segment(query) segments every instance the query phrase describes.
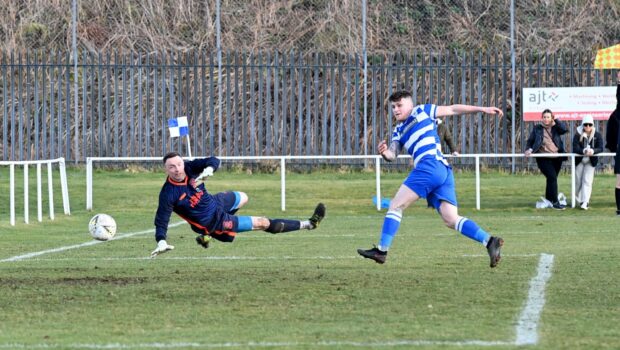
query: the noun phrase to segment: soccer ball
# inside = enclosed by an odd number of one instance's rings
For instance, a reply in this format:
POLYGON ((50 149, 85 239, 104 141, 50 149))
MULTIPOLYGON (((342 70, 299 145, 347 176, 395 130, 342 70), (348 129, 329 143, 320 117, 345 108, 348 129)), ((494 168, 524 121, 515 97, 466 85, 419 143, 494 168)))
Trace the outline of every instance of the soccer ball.
POLYGON ((89 231, 92 237, 97 240, 106 241, 112 239, 116 233, 116 228, 117 228, 115 220, 109 215, 105 214, 97 214, 90 219, 89 224, 89 231))

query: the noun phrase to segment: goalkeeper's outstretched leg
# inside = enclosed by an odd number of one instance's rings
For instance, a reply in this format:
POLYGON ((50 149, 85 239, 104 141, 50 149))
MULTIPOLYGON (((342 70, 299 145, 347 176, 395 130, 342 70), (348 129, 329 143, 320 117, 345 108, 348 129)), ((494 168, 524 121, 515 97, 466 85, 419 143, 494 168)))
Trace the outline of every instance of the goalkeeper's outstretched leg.
POLYGON ((243 232, 260 230, 274 234, 302 230, 314 230, 320 225, 326 214, 326 208, 323 203, 319 203, 308 220, 272 219, 264 217, 246 216, 237 216, 223 215, 231 220, 223 220, 224 224, 220 227, 231 227, 230 230, 221 229, 199 234, 196 238, 197 243, 204 248, 208 248, 211 238, 224 242, 232 242, 238 233, 243 232))
POLYGON ((263 230, 267 232, 275 234, 278 233, 293 231, 304 229, 312 230, 317 228, 326 215, 326 209, 324 203, 319 203, 316 207, 311 217, 307 220, 300 221, 296 220, 280 219, 270 219, 262 217, 253 217, 253 230, 263 230))

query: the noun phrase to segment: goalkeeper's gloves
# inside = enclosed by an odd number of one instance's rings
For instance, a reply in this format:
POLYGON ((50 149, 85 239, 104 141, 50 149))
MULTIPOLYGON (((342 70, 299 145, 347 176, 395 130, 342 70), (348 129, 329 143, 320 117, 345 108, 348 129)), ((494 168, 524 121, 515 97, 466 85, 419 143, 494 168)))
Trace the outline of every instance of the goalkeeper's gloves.
POLYGON ((207 166, 199 176, 199 178, 205 178, 203 177, 213 176, 214 172, 214 168, 210 166, 207 166))
POLYGON ((151 253, 151 258, 155 258, 158 255, 174 249, 174 246, 170 245, 164 240, 160 240, 157 244, 157 246, 155 250, 151 253))

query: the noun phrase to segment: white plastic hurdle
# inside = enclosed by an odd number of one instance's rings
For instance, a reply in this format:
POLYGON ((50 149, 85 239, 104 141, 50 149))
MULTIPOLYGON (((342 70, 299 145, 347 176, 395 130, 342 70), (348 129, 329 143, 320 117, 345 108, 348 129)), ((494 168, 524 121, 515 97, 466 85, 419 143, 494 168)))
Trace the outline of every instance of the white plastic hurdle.
MULTIPOLYGON (((525 157, 525 155, 521 153, 519 154, 464 154, 455 157, 471 157, 475 158, 476 196, 476 210, 481 210, 480 200, 480 158, 518 158, 525 157)), ((571 164, 570 168, 571 180, 571 208, 574 208, 576 203, 576 195, 575 172, 576 170, 575 157, 580 155, 572 153, 564 153, 560 155, 569 158, 571 164)), ((534 158, 540 157, 543 158, 548 158, 557 157, 557 154, 541 154, 539 153, 530 155, 529 157, 534 158)), ((596 157, 614 157, 616 153, 597 153, 596 157)), ((446 156, 450 158, 454 156, 446 156)))
POLYGON ((65 158, 56 158, 58 159, 30 161, 0 161, 0 165, 9 165, 9 171, 10 223, 14 227, 16 222, 15 205, 15 165, 23 165, 24 187, 24 223, 29 224, 29 166, 33 164, 36 165, 37 193, 37 218, 40 223, 43 218, 41 168, 43 164, 47 164, 47 176, 49 204, 49 216, 52 221, 55 217, 54 213, 53 174, 52 164, 57 163, 59 168, 64 215, 70 215, 70 207, 66 173, 65 158))

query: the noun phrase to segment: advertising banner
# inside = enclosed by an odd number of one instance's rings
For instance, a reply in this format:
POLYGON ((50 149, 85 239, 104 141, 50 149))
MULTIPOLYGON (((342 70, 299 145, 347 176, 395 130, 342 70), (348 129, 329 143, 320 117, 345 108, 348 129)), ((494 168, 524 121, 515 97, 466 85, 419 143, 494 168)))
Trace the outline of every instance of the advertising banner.
POLYGON ((577 87, 555 88, 524 88, 522 96, 523 116, 525 121, 540 121, 543 110, 549 109, 553 112, 555 116, 563 120, 580 120, 586 115, 592 115, 595 120, 606 120, 616 107, 616 86, 609 86, 605 87, 577 87))

